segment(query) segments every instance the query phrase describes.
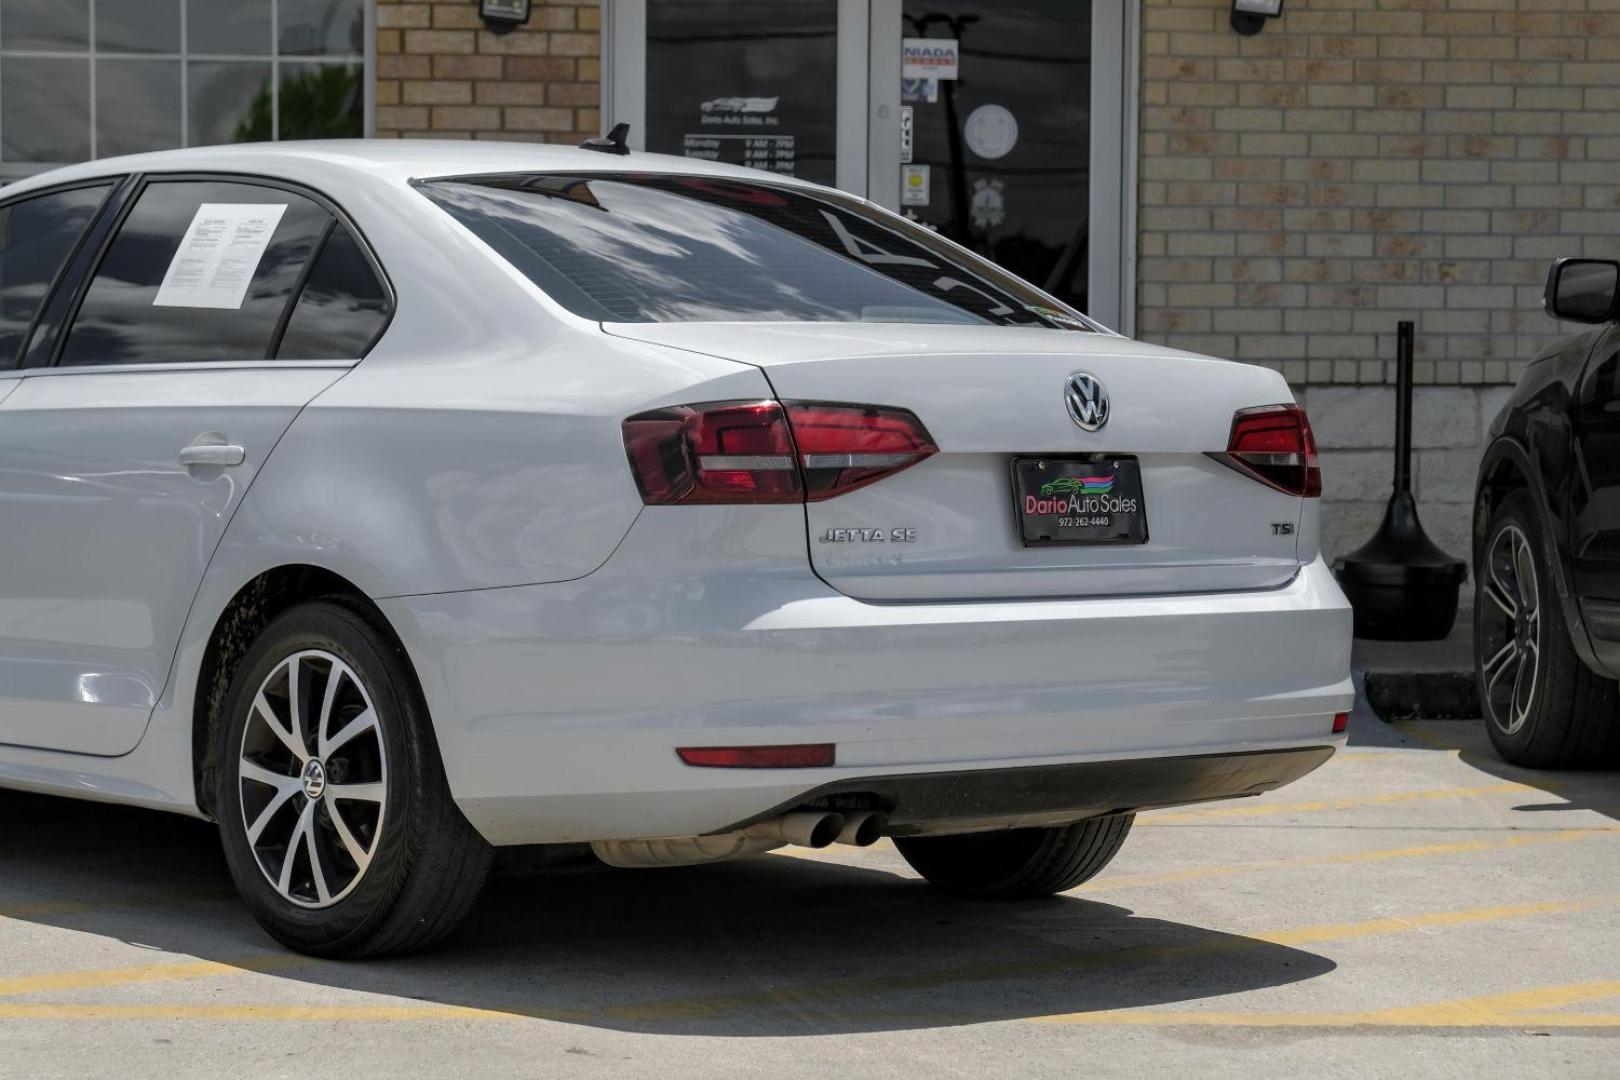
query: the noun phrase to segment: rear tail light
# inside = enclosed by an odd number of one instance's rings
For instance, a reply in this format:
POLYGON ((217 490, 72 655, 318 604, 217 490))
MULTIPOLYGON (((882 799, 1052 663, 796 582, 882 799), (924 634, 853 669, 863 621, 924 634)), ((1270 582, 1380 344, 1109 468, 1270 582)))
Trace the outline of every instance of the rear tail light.
POLYGON ((1235 412, 1227 450, 1218 459, 1276 489, 1300 497, 1320 497, 1322 489, 1320 466, 1314 437, 1304 410, 1295 403, 1245 409, 1235 412))
POLYGON ((827 500, 912 466, 938 450, 916 415, 898 408, 825 403, 723 402, 666 408, 630 417, 622 424, 627 454, 641 494, 647 504, 788 503, 827 500))

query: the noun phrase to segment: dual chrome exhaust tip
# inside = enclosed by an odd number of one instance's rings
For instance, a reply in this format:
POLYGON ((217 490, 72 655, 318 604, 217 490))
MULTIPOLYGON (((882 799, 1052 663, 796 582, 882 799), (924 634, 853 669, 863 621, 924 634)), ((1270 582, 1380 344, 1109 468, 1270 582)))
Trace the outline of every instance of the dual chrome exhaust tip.
POLYGON ((883 812, 853 811, 799 810, 740 830, 714 835, 644 840, 614 840, 593 842, 591 846, 598 859, 612 866, 636 868, 695 865, 762 853, 788 844, 822 850, 837 842, 858 847, 870 847, 887 832, 888 818, 883 812))

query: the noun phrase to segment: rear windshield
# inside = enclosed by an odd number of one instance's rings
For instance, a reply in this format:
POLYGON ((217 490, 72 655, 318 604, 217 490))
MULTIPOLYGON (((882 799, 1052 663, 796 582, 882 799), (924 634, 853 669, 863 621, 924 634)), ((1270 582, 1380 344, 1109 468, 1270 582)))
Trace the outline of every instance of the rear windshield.
POLYGON ((502 175, 423 182, 418 188, 575 315, 606 322, 777 321, 945 323, 1020 325, 1070 330, 1094 329, 1082 316, 1002 270, 952 247, 927 230, 834 193, 728 179, 658 174, 502 175))

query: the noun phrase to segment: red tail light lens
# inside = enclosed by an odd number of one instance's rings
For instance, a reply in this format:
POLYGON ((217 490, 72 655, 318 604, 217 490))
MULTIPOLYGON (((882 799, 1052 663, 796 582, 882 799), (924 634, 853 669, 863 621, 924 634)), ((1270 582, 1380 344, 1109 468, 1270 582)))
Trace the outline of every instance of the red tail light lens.
POLYGON ((937 452, 937 447, 917 417, 907 410, 872 406, 792 402, 786 406, 805 477, 807 500, 820 501, 852 491, 918 463, 937 452))
POLYGON ((1322 490, 1320 466, 1314 438, 1305 411, 1295 403, 1239 410, 1234 416, 1228 447, 1223 459, 1228 464, 1279 490, 1301 497, 1319 497, 1322 490))
POLYGON ((730 402, 668 408, 631 417, 622 424, 627 451, 643 499, 647 504, 756 503, 786 503, 803 501, 800 473, 795 463, 795 451, 782 409, 775 401, 730 402))
POLYGON ((627 454, 641 494, 646 504, 783 503, 824 500, 901 471, 938 451, 920 421, 909 410, 842 404, 758 401, 713 403, 667 408, 633 416, 622 424, 627 454))

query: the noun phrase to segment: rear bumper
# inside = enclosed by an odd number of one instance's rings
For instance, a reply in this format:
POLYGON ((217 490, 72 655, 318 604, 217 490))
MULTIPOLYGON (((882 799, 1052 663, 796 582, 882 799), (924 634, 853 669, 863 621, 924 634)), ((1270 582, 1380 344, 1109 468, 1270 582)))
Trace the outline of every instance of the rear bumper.
POLYGON ((881 809, 887 813, 890 835, 970 831, 975 828, 1052 825, 1093 817, 1260 794, 1293 782, 1326 762, 1336 750, 1333 744, 1292 749, 1180 756, 971 771, 917 773, 847 779, 822 785, 787 803, 717 831, 732 831, 806 805, 834 809, 881 809))
MULTIPOLYGON (((1330 733, 1332 714, 1350 709, 1350 609, 1320 559, 1283 588, 1256 592, 1169 597, 876 605, 853 600, 803 572, 736 577, 737 552, 714 552, 724 578, 704 578, 696 551, 659 552, 660 536, 638 528, 621 551, 598 572, 574 582, 381 600, 421 674, 453 793, 472 823, 495 844, 511 844, 694 835, 714 832, 823 793, 870 791, 880 778, 901 796, 956 805, 952 816, 1020 818, 1017 788, 1026 783, 1060 804, 1036 810, 1100 812, 1233 796, 1287 783, 1344 742, 1330 733), (688 768, 674 755, 676 746, 836 742, 836 767, 756 770, 688 768)), ((785 523, 803 540, 802 516, 785 523)))

